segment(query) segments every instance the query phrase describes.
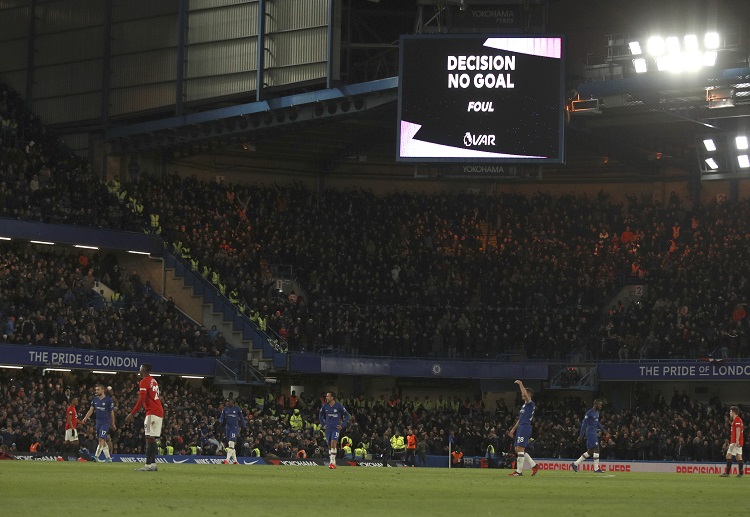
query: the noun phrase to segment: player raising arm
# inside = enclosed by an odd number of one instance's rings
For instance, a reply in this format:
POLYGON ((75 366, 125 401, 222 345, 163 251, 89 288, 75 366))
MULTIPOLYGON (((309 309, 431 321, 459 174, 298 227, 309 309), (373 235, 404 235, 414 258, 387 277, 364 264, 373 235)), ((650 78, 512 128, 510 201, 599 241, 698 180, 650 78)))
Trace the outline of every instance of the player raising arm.
POLYGON ((604 427, 601 424, 599 420, 603 403, 599 398, 593 401, 593 407, 587 411, 581 426, 579 439, 586 437, 587 450, 571 465, 572 471, 577 472, 580 464, 593 455, 594 467, 594 473, 603 473, 599 466, 600 450, 598 431, 608 434, 604 427))
POLYGON ((526 388, 521 380, 516 380, 514 383, 518 385, 520 389, 523 402, 518 418, 514 426, 507 434, 511 437, 515 437, 515 449, 517 456, 517 463, 516 470, 508 476, 522 476, 524 462, 527 462, 532 468, 532 476, 536 475, 539 467, 529 454, 525 452, 530 440, 532 431, 531 423, 535 409, 535 404, 532 399, 534 391, 530 388, 526 388))

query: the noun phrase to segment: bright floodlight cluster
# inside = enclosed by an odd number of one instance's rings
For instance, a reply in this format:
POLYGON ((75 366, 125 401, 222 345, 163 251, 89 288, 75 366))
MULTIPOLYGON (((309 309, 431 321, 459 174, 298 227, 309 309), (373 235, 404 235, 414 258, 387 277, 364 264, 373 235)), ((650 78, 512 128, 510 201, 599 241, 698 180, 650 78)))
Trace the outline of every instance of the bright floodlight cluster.
POLYGON ((705 156, 704 161, 710 171, 715 171, 720 168, 720 156, 729 154, 734 155, 737 165, 741 169, 746 169, 750 168, 750 159, 748 155, 748 137, 745 135, 736 135, 734 138, 734 146, 731 145, 732 138, 717 140, 711 137, 705 138, 702 140, 705 152, 710 154, 705 156), (724 149, 720 149, 723 145, 724 149))
POLYGON ((636 73, 645 73, 654 65, 658 71, 665 71, 676 73, 696 71, 704 67, 710 67, 715 65, 717 57, 717 50, 720 45, 719 33, 714 32, 704 34, 702 46, 697 35, 688 33, 681 38, 674 36, 665 37, 659 36, 652 36, 645 42, 645 51, 640 41, 633 41, 629 43, 630 52, 634 56, 633 63, 636 73))

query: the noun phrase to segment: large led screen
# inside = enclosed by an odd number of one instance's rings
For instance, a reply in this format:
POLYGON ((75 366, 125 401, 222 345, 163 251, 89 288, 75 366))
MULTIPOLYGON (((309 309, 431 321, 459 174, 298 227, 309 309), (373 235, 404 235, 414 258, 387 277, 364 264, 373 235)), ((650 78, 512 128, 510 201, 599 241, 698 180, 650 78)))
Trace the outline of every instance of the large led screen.
POLYGON ((435 35, 431 36, 402 36, 400 43, 399 113, 398 120, 398 160, 417 162, 455 162, 564 163, 563 131, 564 125, 563 39, 559 36, 499 35, 435 35))

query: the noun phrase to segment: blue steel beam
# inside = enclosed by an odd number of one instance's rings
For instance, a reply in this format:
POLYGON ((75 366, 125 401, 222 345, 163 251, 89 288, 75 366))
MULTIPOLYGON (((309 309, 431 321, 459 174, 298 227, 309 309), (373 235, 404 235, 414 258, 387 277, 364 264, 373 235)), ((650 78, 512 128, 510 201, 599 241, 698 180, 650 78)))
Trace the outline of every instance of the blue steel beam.
POLYGON ((291 95, 284 97, 211 110, 109 129, 105 133, 105 139, 109 140, 143 134, 192 126, 198 124, 281 109, 313 104, 325 101, 349 98, 362 95, 372 94, 398 89, 398 77, 392 77, 383 79, 300 94, 291 95))
POLYGON ((663 90, 687 90, 693 88, 701 89, 710 86, 724 85, 750 82, 750 68, 733 68, 720 70, 706 70, 702 73, 693 75, 689 74, 677 75, 664 73, 642 74, 627 78, 578 84, 577 90, 582 99, 591 98, 599 98, 605 96, 646 91, 651 92, 663 90))

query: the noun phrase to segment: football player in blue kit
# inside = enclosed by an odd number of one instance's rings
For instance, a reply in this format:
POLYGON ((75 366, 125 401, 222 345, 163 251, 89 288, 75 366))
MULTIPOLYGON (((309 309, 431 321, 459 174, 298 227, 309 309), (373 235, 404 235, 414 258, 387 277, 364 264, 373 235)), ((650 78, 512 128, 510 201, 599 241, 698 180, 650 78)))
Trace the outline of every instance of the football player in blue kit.
POLYGON ((242 409, 234 404, 234 398, 229 398, 219 418, 219 423, 225 426, 225 434, 227 442, 227 451, 226 459, 221 463, 226 464, 238 464, 235 446, 239 432, 239 427, 246 428, 246 421, 242 409))
POLYGON ((532 399, 533 395, 533 389, 525 387, 521 380, 514 381, 520 388, 523 404, 520 410, 518 418, 514 426, 507 434, 511 437, 515 437, 515 450, 517 455, 516 470, 508 476, 521 476, 525 462, 532 468, 532 476, 536 475, 539 468, 537 464, 526 451, 530 441, 532 432, 531 422, 535 411, 535 404, 532 399))
POLYGON ((579 439, 585 436, 587 449, 575 462, 571 464, 571 469, 577 473, 579 465, 593 455, 594 467, 594 473, 603 473, 599 466, 600 448, 598 433, 600 430, 606 434, 608 433, 599 421, 600 415, 599 411, 602 409, 603 403, 599 398, 593 401, 593 407, 587 411, 582 423, 580 431, 579 439))
POLYGON ((347 426, 351 416, 341 403, 336 401, 336 396, 334 392, 327 392, 325 402, 321 407, 319 414, 319 421, 325 430, 326 436, 326 440, 329 445, 329 454, 330 458, 329 469, 336 469, 336 464, 337 446, 341 430, 347 426))
POLYGON ((105 456, 104 462, 112 462, 112 460, 107 442, 110 429, 115 429, 114 405, 110 396, 106 394, 104 386, 100 383, 95 385, 95 395, 92 400, 90 408, 82 420, 82 423, 86 423, 90 416, 95 412, 96 429, 96 433, 98 440, 98 446, 94 455, 95 460, 100 461, 99 456, 103 451, 105 456))

